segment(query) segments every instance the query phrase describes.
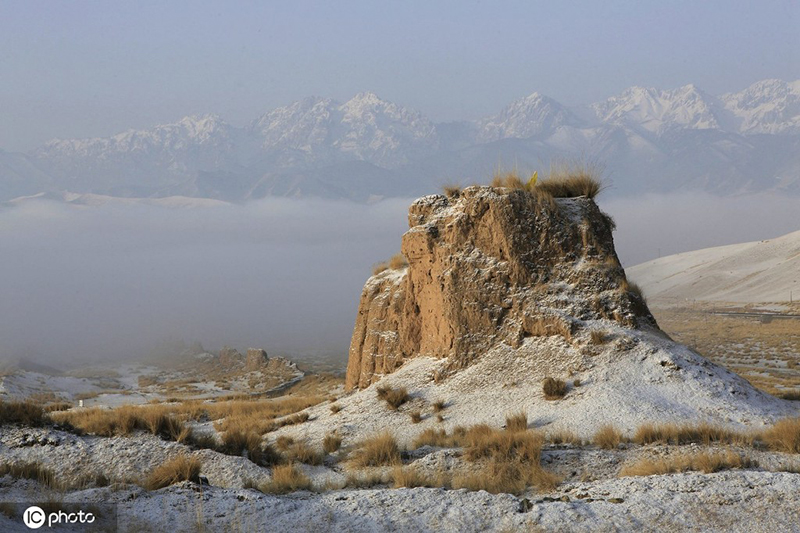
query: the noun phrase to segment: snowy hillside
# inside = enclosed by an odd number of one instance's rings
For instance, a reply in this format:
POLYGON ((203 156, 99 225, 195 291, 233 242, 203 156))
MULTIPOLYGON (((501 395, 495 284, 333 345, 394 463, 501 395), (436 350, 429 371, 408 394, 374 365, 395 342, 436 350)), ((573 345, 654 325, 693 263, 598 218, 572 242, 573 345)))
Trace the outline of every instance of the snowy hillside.
POLYGON ((795 300, 800 298, 800 230, 775 239, 704 249, 660 258, 628 269, 629 276, 642 286, 649 299, 691 299, 733 302, 780 302, 789 301, 791 291, 795 300))

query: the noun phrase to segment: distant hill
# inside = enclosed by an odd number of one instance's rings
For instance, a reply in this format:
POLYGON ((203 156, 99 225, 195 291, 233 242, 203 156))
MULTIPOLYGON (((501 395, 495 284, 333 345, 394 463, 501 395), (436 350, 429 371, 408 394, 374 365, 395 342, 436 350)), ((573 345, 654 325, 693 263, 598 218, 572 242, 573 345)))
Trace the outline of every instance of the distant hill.
POLYGON ((538 92, 514 101, 495 115, 478 120, 437 124, 419 113, 363 91, 344 103, 314 96, 267 112, 241 128, 231 125, 215 114, 193 116, 146 130, 131 130, 106 138, 53 140, 27 154, 0 152, 0 201, 47 192, 67 191, 126 197, 188 196, 233 201, 274 196, 312 196, 366 201, 387 196, 415 196, 446 183, 483 183, 498 165, 517 166, 523 170, 546 168, 554 159, 579 158, 601 161, 614 185, 609 194, 698 190, 720 194, 766 191, 800 194, 800 81, 764 80, 736 93, 712 96, 692 84, 672 90, 632 87, 604 101, 572 109, 538 92))
POLYGON ((629 277, 641 285, 647 297, 652 300, 665 299, 719 301, 748 303, 765 302, 788 302, 792 292, 794 301, 800 300, 800 230, 775 239, 711 248, 678 254, 653 260, 627 269, 629 277))

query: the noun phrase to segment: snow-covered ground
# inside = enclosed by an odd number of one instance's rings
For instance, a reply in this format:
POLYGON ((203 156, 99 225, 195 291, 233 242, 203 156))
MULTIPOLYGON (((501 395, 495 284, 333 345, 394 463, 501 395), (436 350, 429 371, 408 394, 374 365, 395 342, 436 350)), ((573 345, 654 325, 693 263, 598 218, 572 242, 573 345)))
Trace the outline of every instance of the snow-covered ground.
POLYGON ((800 299, 800 230, 774 239, 704 249, 660 258, 626 269, 628 276, 642 286, 648 299, 661 301, 668 299, 684 302, 690 300, 755 303, 770 302, 787 302, 800 299))

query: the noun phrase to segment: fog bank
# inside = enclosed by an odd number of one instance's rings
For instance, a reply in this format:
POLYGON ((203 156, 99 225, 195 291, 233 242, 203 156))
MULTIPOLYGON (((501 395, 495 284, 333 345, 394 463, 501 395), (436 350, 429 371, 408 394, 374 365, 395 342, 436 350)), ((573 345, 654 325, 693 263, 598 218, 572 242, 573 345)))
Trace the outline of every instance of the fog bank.
MULTIPOLYGON (((132 357, 167 339, 198 340, 211 349, 227 344, 240 348, 259 346, 270 352, 341 352, 344 362, 362 287, 374 264, 398 252, 410 199, 387 200, 371 205, 319 200, 269 199, 242 205, 204 205, 187 208, 174 208, 130 202, 85 207, 38 200, 0 208, 0 359, 14 359, 25 353, 39 361, 132 357)), ((619 254, 626 267, 662 255, 699 248, 774 237, 799 229, 800 200, 764 195, 722 199, 698 194, 599 199, 600 206, 615 217, 618 227, 615 237, 619 254)))

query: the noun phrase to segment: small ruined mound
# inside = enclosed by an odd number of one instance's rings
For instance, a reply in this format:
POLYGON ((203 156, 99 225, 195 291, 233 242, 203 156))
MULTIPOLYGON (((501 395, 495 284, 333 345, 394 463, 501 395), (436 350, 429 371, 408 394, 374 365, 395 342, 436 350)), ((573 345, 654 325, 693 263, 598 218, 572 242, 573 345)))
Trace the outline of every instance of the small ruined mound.
POLYGON ((615 252, 612 235, 614 224, 589 197, 555 198, 546 193, 516 189, 473 186, 452 196, 434 195, 417 199, 409 209, 409 230, 403 235, 401 251, 409 263, 407 267, 382 271, 368 280, 363 291, 351 344, 346 379, 346 389, 364 388, 398 368, 408 358, 419 355, 447 358, 445 373, 470 366, 478 357, 500 344, 518 348, 527 337, 559 336, 569 342, 586 321, 606 319, 627 328, 657 325, 639 292, 629 284, 615 252))

